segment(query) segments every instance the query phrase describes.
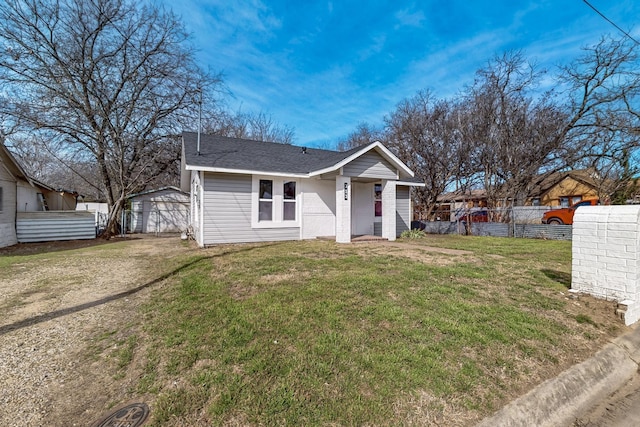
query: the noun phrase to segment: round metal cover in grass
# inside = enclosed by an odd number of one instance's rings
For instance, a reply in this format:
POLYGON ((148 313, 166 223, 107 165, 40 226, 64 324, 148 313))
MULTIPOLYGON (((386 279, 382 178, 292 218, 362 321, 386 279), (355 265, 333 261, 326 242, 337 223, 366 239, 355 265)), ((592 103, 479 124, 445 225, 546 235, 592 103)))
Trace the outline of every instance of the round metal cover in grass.
POLYGON ((117 409, 108 414, 103 418, 92 425, 92 427, 137 427, 141 426, 149 415, 149 408, 147 404, 143 403, 133 403, 117 409))

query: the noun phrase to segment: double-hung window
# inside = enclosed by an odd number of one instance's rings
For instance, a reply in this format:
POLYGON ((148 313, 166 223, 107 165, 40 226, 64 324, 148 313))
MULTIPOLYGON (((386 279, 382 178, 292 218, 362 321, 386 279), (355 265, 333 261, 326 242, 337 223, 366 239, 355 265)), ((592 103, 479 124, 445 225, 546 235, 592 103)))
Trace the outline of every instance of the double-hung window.
POLYGON ((265 221, 273 221, 273 180, 263 180, 261 179, 259 183, 259 195, 258 210, 259 212, 258 219, 260 222, 265 221))
POLYGON ((288 178, 254 176, 252 187, 252 227, 261 228, 298 227, 299 217, 298 209, 300 208, 298 203, 299 197, 298 193, 299 189, 298 183, 288 178))
POLYGON ((296 221, 296 181, 285 181, 283 185, 283 221, 296 221))

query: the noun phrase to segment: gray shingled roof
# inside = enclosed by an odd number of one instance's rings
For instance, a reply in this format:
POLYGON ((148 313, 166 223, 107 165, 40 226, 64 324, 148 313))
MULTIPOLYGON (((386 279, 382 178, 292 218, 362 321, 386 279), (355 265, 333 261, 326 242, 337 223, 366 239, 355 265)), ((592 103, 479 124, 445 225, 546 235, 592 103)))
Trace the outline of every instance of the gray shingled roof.
POLYGON ((332 167, 363 147, 358 147, 346 152, 341 152, 309 148, 285 144, 264 142, 210 135, 201 134, 200 145, 200 154, 197 153, 197 133, 189 132, 184 132, 183 136, 186 164, 190 166, 210 168, 218 168, 276 173, 304 174, 332 167))

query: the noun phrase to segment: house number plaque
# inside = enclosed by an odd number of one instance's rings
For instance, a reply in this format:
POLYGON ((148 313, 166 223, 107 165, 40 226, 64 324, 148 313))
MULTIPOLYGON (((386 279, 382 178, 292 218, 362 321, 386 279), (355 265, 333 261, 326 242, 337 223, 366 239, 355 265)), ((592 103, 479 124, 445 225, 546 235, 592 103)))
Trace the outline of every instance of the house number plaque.
POLYGON ((344 185, 344 200, 348 200, 348 186, 349 184, 345 182, 344 185))

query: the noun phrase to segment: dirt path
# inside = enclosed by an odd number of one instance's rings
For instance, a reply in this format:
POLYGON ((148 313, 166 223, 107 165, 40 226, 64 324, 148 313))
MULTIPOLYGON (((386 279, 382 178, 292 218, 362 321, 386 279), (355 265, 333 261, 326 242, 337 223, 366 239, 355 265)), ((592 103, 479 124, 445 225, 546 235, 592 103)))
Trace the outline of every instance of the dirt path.
MULTIPOLYGON (((111 407, 119 404, 127 397, 131 385, 125 380, 116 381, 108 370, 102 368, 104 361, 96 354, 96 360, 87 359, 87 338, 97 334, 114 332, 126 326, 130 318, 151 291, 141 280, 154 276, 148 271, 169 253, 173 257, 190 250, 189 246, 181 245, 178 238, 148 238, 134 239, 133 244, 118 247, 109 243, 102 246, 97 257, 94 250, 68 257, 58 250, 73 248, 73 243, 50 245, 55 252, 44 252, 37 266, 33 263, 13 265, 10 271, 0 272, 0 382, 2 389, 0 396, 0 426, 50 426, 89 425, 111 407), (77 420, 72 425, 67 420, 77 420)), ((42 251, 44 245, 22 245, 1 251, 0 256, 42 251)), ((75 242, 82 247, 87 242, 75 242)))

